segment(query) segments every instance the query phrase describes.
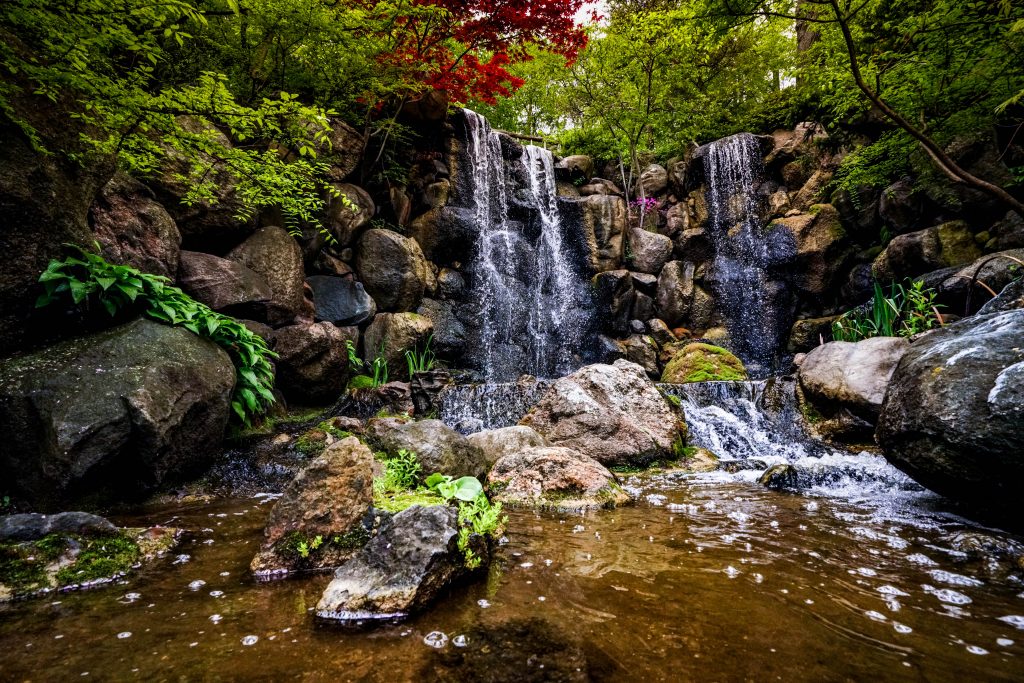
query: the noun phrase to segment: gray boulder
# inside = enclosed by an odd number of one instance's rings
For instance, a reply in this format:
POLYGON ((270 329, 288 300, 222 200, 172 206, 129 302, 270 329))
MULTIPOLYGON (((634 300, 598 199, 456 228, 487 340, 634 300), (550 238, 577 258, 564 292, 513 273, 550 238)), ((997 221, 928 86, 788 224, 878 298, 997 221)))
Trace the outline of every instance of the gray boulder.
POLYGON ((662 320, 671 328, 676 327, 688 319, 694 301, 696 286, 694 282, 695 265, 688 261, 671 261, 666 264, 659 276, 656 300, 657 310, 662 320))
POLYGON ((807 353, 799 369, 799 382, 806 395, 814 401, 846 407, 856 414, 874 417, 880 411, 888 383, 900 360, 911 346, 906 339, 895 337, 875 337, 857 342, 834 341, 815 347, 807 353))
POLYGON ((665 190, 668 185, 668 172, 664 167, 657 164, 651 164, 640 175, 639 182, 644 192, 644 196, 649 197, 657 195, 665 190))
POLYGON ((319 619, 353 625, 375 621, 403 618, 423 608, 435 599, 441 591, 468 573, 462 553, 458 549, 458 513, 455 508, 441 505, 428 507, 413 506, 397 514, 383 525, 378 535, 372 539, 349 561, 337 570, 316 607, 316 615, 319 619))
POLYGON ((961 221, 955 221, 895 237, 876 258, 872 266, 874 276, 881 281, 899 280, 942 268, 967 264, 979 258, 981 252, 967 224, 961 221))
POLYGON ((590 267, 596 273, 621 268, 624 255, 624 239, 628 226, 628 217, 627 204, 621 196, 591 195, 581 199, 579 205, 582 209, 582 218, 589 255, 590 267))
POLYGON ((385 229, 369 229, 358 242, 356 253, 356 269, 367 291, 384 311, 402 312, 416 310, 423 296, 429 276, 427 262, 417 241, 385 229))
POLYGON ((363 358, 369 362, 380 355, 386 360, 392 377, 406 374, 405 350, 423 349, 434 328, 431 318, 416 313, 406 312, 404 313, 381 313, 376 316, 363 335, 363 358))
POLYGON ((260 275, 269 285, 272 295, 269 301, 258 305, 265 322, 275 327, 289 324, 307 309, 303 292, 305 277, 301 250, 295 240, 281 227, 263 227, 227 254, 227 258, 238 262, 260 275))
POLYGON ((433 419, 406 422, 392 418, 373 418, 366 424, 366 436, 374 446, 392 454, 402 449, 414 452, 421 466, 420 479, 424 480, 435 472, 455 477, 472 476, 483 479, 490 464, 484 452, 464 436, 455 431, 439 420, 433 419))
POLYGON ((0 517, 0 542, 21 542, 38 540, 52 533, 84 535, 107 535, 116 533, 118 529, 115 525, 105 518, 87 512, 61 512, 56 514, 48 515, 37 513, 28 513, 9 515, 0 517))
POLYGON ((337 398, 345 389, 350 373, 346 341, 358 343, 358 329, 354 327, 339 328, 328 322, 294 324, 278 329, 274 333, 275 350, 279 355, 276 365, 277 386, 289 400, 304 405, 327 402, 337 398))
POLYGON ((672 256, 674 244, 668 236, 636 228, 629 232, 629 260, 632 268, 642 273, 657 275, 672 256))
POLYGON ((468 441, 482 451, 488 469, 504 457, 520 453, 533 448, 546 446, 547 442, 541 435, 531 428, 523 426, 512 426, 474 433, 467 437, 468 441))
POLYGON ((1024 278, 1020 278, 1006 285, 999 294, 999 295, 988 302, 979 310, 978 314, 982 315, 1007 311, 1017 309, 1024 309, 1024 278))
POLYGON ((227 312, 234 315, 243 315, 256 312, 257 304, 264 304, 273 298, 273 292, 265 279, 242 263, 199 252, 182 251, 178 271, 178 282, 183 291, 213 310, 227 312))
POLYGON ((144 493, 169 480, 210 463, 227 424, 231 394, 235 384, 235 368, 224 350, 180 327, 171 327, 147 320, 138 320, 97 334, 68 341, 31 354, 0 361, 0 431, 7 442, 0 453, 0 477, 12 494, 29 499, 42 508, 94 491, 111 493, 119 499, 144 493))
POLYGON ((1014 310, 969 318, 932 332, 915 342, 904 356, 891 379, 875 435, 888 460, 923 485, 951 498, 1011 509, 1017 507, 1024 491, 1024 360, 1024 310, 1014 310))
POLYGON ((173 219, 164 207, 156 201, 150 189, 126 175, 118 173, 99 191, 89 211, 89 222, 96 241, 100 244, 102 256, 112 263, 128 265, 141 271, 169 277, 173 280, 178 269, 179 253, 182 237, 173 219))
POLYGON ((639 365, 620 359, 611 365, 599 364, 590 365, 556 381, 537 405, 520 421, 521 425, 532 427, 552 445, 570 448, 588 455, 606 466, 622 464, 643 464, 673 454, 673 444, 685 438, 685 424, 681 415, 661 394, 639 365))
POLYGON ((322 276, 311 276, 305 280, 312 290, 316 321, 327 321, 339 326, 348 326, 357 325, 373 318, 376 314, 376 305, 373 299, 365 290, 362 284, 345 277, 322 276))

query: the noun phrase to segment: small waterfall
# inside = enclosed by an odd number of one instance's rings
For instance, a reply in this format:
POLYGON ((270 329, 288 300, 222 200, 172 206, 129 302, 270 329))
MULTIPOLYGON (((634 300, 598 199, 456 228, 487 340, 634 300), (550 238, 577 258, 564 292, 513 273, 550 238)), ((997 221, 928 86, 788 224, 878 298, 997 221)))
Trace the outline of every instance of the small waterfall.
POLYGON ((734 351, 747 365, 753 377, 766 377, 778 368, 780 352, 791 324, 791 298, 788 286, 779 275, 771 272, 771 265, 780 250, 785 251, 791 245, 777 243, 789 237, 783 230, 767 235, 760 219, 757 192, 763 173, 760 147, 756 136, 746 133, 728 137, 708 144, 703 155, 711 237, 715 250, 711 276, 719 310, 724 314, 734 351))
POLYGON ((580 358, 590 325, 592 307, 590 288, 574 255, 558 213, 553 157, 547 150, 527 145, 518 160, 507 160, 501 137, 493 131, 485 118, 465 109, 469 133, 465 148, 471 165, 474 228, 478 237, 474 261, 470 265, 470 294, 479 304, 478 338, 469 358, 489 382, 508 382, 524 374, 542 377, 559 377, 582 365, 580 358))
POLYGON ((551 385, 550 381, 537 380, 530 382, 500 383, 449 386, 440 396, 440 419, 457 431, 465 434, 515 425, 532 407, 538 403, 551 385))

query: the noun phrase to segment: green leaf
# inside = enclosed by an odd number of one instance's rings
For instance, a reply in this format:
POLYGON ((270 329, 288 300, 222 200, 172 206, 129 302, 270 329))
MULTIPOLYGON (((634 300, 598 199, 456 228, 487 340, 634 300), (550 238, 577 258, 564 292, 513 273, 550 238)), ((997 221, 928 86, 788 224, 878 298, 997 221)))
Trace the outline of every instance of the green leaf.
POLYGON ((469 476, 464 476, 452 482, 455 486, 454 497, 463 501, 472 501, 483 492, 483 487, 477 478, 469 476))

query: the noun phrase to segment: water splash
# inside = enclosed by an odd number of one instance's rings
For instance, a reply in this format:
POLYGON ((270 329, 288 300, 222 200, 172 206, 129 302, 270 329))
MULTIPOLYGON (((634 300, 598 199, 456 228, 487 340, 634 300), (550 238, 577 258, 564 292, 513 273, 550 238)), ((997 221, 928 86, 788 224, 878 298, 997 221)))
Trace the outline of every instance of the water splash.
POLYGON ((704 149, 703 162, 707 187, 710 233, 715 252, 711 268, 711 279, 718 306, 725 318, 733 348, 755 378, 767 376, 779 367, 779 355, 792 322, 792 298, 786 281, 771 269, 796 249, 788 230, 766 231, 762 224, 757 189, 763 175, 760 146, 756 137, 746 132, 709 143, 704 149))

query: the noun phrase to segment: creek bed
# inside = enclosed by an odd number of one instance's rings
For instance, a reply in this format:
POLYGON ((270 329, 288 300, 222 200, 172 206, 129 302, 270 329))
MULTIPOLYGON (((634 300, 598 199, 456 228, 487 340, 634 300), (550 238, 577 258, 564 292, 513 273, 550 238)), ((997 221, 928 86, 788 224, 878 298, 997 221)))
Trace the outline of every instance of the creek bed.
POLYGON ((564 677, 566 667, 597 680, 987 680, 1024 678, 1024 572, 1007 562, 971 560, 950 546, 949 535, 976 527, 939 509, 941 501, 926 493, 904 492, 863 499, 778 493, 720 474, 701 477, 666 475, 626 477, 639 502, 632 506, 582 515, 511 511, 508 538, 486 578, 457 590, 426 612, 400 624, 355 633, 317 625, 310 613, 330 577, 322 575, 268 583, 255 583, 246 568, 258 545, 269 504, 252 498, 144 509, 118 523, 175 525, 191 530, 176 555, 119 585, 81 593, 56 594, 0 607, 0 678, 7 680, 365 680, 523 680, 543 662, 566 665, 553 678, 564 677), (564 640, 552 649, 551 633, 564 640))

